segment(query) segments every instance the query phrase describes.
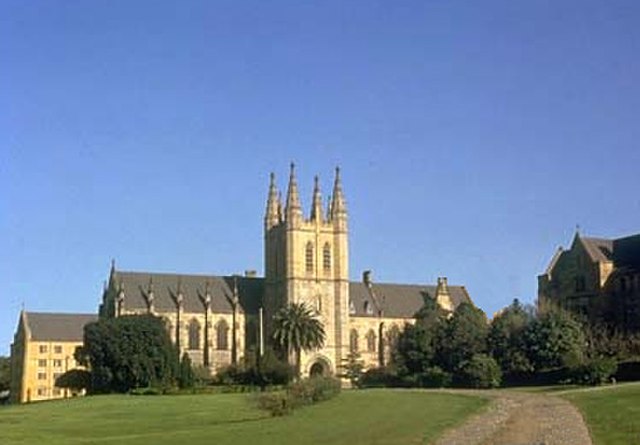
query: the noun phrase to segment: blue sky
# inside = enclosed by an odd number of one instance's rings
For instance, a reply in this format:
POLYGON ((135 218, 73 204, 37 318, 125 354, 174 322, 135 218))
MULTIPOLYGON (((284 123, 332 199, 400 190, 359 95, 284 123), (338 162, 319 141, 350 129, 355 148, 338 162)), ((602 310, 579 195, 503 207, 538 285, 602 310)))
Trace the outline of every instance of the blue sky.
POLYGON ((466 286, 475 302, 490 315, 516 297, 531 303, 536 295, 536 275, 543 271, 557 245, 570 243, 577 223, 587 235, 615 237, 639 232, 640 141, 640 4, 636 1, 502 1, 304 2, 6 1, 0 5, 0 266, 0 354, 7 354, 21 306, 33 311, 96 311, 112 257, 121 269, 226 274, 262 268, 262 223, 269 172, 274 171, 284 189, 290 160, 295 162, 307 212, 315 173, 320 175, 326 198, 335 165, 341 165, 350 214, 351 277, 358 280, 363 269, 372 269, 377 282, 433 283, 439 275, 466 286))

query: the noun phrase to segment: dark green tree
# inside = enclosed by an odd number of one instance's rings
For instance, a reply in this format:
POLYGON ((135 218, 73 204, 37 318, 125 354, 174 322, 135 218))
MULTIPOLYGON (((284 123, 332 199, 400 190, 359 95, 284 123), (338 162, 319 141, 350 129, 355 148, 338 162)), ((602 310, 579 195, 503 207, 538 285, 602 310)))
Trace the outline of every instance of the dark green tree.
POLYGON ((529 359, 536 371, 554 369, 566 367, 570 368, 578 366, 584 362, 587 344, 585 334, 581 323, 570 313, 561 309, 553 308, 542 313, 530 324, 525 333, 527 350, 529 359))
POLYGON ((57 378, 55 382, 55 386, 75 391, 88 390, 91 384, 91 374, 89 371, 81 369, 73 369, 66 372, 57 378))
POLYGON ((467 302, 462 302, 455 310, 451 318, 447 320, 443 328, 439 333, 436 355, 436 364, 444 370, 453 373, 458 371, 462 363, 471 359, 474 355, 486 352, 486 342, 489 328, 486 316, 482 310, 467 302))
POLYGON ((177 378, 177 383, 180 388, 193 388, 195 381, 195 375, 189 355, 185 352, 182 357, 179 366, 179 370, 177 378))
POLYGON ((11 374, 11 365, 9 357, 0 357, 0 391, 4 391, 9 390, 10 386, 11 374))
POLYGON ((134 388, 151 386, 164 387, 173 385, 177 376, 178 364, 178 354, 170 339, 162 319, 151 315, 129 315, 121 317, 101 320, 84 326, 84 346, 76 352, 80 362, 88 365, 91 373, 91 393, 124 392, 134 388))
POLYGON ((289 357, 294 354, 296 376, 300 377, 301 355, 301 351, 312 351, 322 347, 325 340, 325 333, 323 325, 314 315, 311 309, 307 307, 304 303, 292 303, 276 312, 274 318, 274 329, 273 338, 277 347, 278 347, 289 357))
POLYGON ((457 383, 466 386, 477 388, 491 388, 500 387, 502 375, 499 365, 494 358, 485 354, 475 354, 468 360, 461 363, 459 372, 456 376, 457 383))
POLYGON ((534 313, 532 308, 522 306, 516 298, 513 303, 493 318, 489 331, 488 338, 488 345, 490 353, 496 360, 505 374, 513 374, 531 372, 533 368, 526 354, 526 342, 525 333, 534 320, 534 313))

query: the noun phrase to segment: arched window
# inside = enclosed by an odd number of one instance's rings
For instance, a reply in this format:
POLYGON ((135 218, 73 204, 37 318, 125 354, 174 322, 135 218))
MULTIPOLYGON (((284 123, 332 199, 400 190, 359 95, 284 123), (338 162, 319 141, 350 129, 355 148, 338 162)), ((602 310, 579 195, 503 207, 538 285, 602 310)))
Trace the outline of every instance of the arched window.
POLYGON ((196 319, 192 319, 188 326, 188 350, 200 350, 200 325, 196 319))
POLYGON ((376 350, 376 337, 375 332, 371 329, 370 329, 367 334, 366 338, 367 342, 367 351, 370 352, 375 352, 376 350))
POLYGON ((308 272, 312 272, 313 270, 314 258, 313 260, 314 252, 313 245, 310 241, 306 244, 305 253, 305 259, 306 271, 308 272))
POLYGON ((327 272, 331 271, 331 249, 329 243, 325 243, 323 249, 323 269, 326 273, 327 272))
POLYGON ((229 326, 225 320, 220 320, 216 325, 215 329, 216 331, 216 348, 219 350, 229 350, 228 341, 228 336, 229 326))
POLYGON ((393 349, 396 347, 399 335, 400 335, 400 330, 396 324, 393 324, 387 333, 388 342, 389 346, 393 349))
POLYGON ((350 332, 350 351, 354 353, 359 351, 358 350, 358 332, 354 329, 353 328, 350 332))

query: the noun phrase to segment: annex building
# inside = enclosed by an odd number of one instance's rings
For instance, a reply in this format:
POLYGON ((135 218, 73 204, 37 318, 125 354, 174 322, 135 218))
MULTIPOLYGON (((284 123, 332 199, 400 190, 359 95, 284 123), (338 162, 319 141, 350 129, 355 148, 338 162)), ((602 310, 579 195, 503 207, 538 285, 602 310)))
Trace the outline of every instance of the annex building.
POLYGON ((120 270, 112 264, 99 309, 99 317, 117 317, 128 314, 150 313, 163 318, 172 339, 182 354, 186 352, 194 363, 206 366, 213 372, 238 361, 250 350, 269 345, 271 321, 275 313, 290 302, 302 302, 312 308, 325 328, 326 340, 322 349, 301 355, 301 370, 303 374, 335 374, 350 351, 359 352, 367 368, 382 365, 388 360, 391 345, 404 324, 414 322, 414 314, 421 308, 426 297, 434 298, 444 309, 451 311, 462 302, 472 302, 465 287, 450 285, 443 276, 434 285, 375 283, 370 271, 363 271, 361 281, 350 281, 348 212, 339 169, 337 168, 328 206, 324 208, 319 182, 316 176, 309 213, 303 211, 294 167, 292 163, 284 201, 276 184, 275 175, 271 174, 264 219, 264 277, 259 277, 253 272, 238 276, 175 274, 120 270))
POLYGON ((570 247, 566 249, 561 247, 557 249, 544 273, 538 276, 538 304, 555 304, 586 316, 595 322, 605 322, 623 331, 632 332, 640 332, 640 234, 615 239, 587 237, 576 232, 570 247))

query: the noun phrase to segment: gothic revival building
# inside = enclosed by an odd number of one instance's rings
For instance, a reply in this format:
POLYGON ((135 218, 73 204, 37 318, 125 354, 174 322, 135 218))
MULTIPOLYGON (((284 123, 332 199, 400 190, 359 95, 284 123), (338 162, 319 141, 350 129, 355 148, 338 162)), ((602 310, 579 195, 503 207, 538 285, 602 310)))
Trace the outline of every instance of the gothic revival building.
MULTIPOLYGON (((328 208, 323 208, 319 183, 316 177, 309 217, 303 213, 294 168, 292 164, 285 203, 281 198, 273 173, 270 181, 264 223, 265 276, 259 278, 253 272, 240 276, 219 276, 122 271, 112 264, 99 309, 99 317, 117 317, 129 314, 151 313, 163 318, 172 339, 182 353, 188 353, 194 363, 206 366, 213 372, 238 361, 249 351, 269 342, 273 315, 288 303, 303 302, 314 310, 326 330, 326 341, 322 349, 301 355, 302 374, 335 374, 349 352, 358 352, 367 367, 382 365, 388 360, 391 346, 404 323, 414 323, 414 315, 422 306, 426 297, 434 298, 444 309, 451 311, 462 302, 471 302, 464 286, 449 286, 445 277, 439 278, 436 285, 374 283, 371 271, 365 271, 360 282, 349 281, 349 242, 348 213, 339 170, 337 169, 328 208)), ((77 314, 45 314, 23 313, 19 322, 12 353, 17 402, 68 396, 54 386, 56 374, 78 366, 72 360, 74 348, 82 343, 82 327, 96 316, 77 314)))
POLYGON ((100 308, 100 316, 115 316, 138 313, 151 313, 164 317, 169 332, 182 353, 187 352, 193 361, 209 367, 213 370, 237 362, 250 348, 257 348, 261 341, 269 342, 272 318, 276 311, 291 302, 302 302, 314 309, 327 332, 324 348, 302 356, 302 373, 336 373, 349 351, 358 351, 368 367, 383 364, 389 353, 389 346, 404 323, 412 323, 426 296, 434 297, 445 309, 452 310, 463 301, 471 301, 464 286, 449 286, 445 278, 439 278, 437 285, 379 284, 373 282, 371 272, 364 272, 362 282, 349 282, 349 245, 348 214, 339 169, 337 169, 328 208, 323 208, 319 183, 316 177, 308 218, 303 211, 293 164, 284 203, 272 173, 270 181, 264 223, 265 274, 263 279, 249 273, 244 276, 212 276, 120 271, 113 265, 100 308))
POLYGON ((569 249, 558 248, 545 272, 538 276, 538 301, 541 306, 550 302, 586 316, 593 321, 604 321, 626 331, 640 331, 640 234, 616 239, 609 239, 586 237, 576 233, 569 249))

